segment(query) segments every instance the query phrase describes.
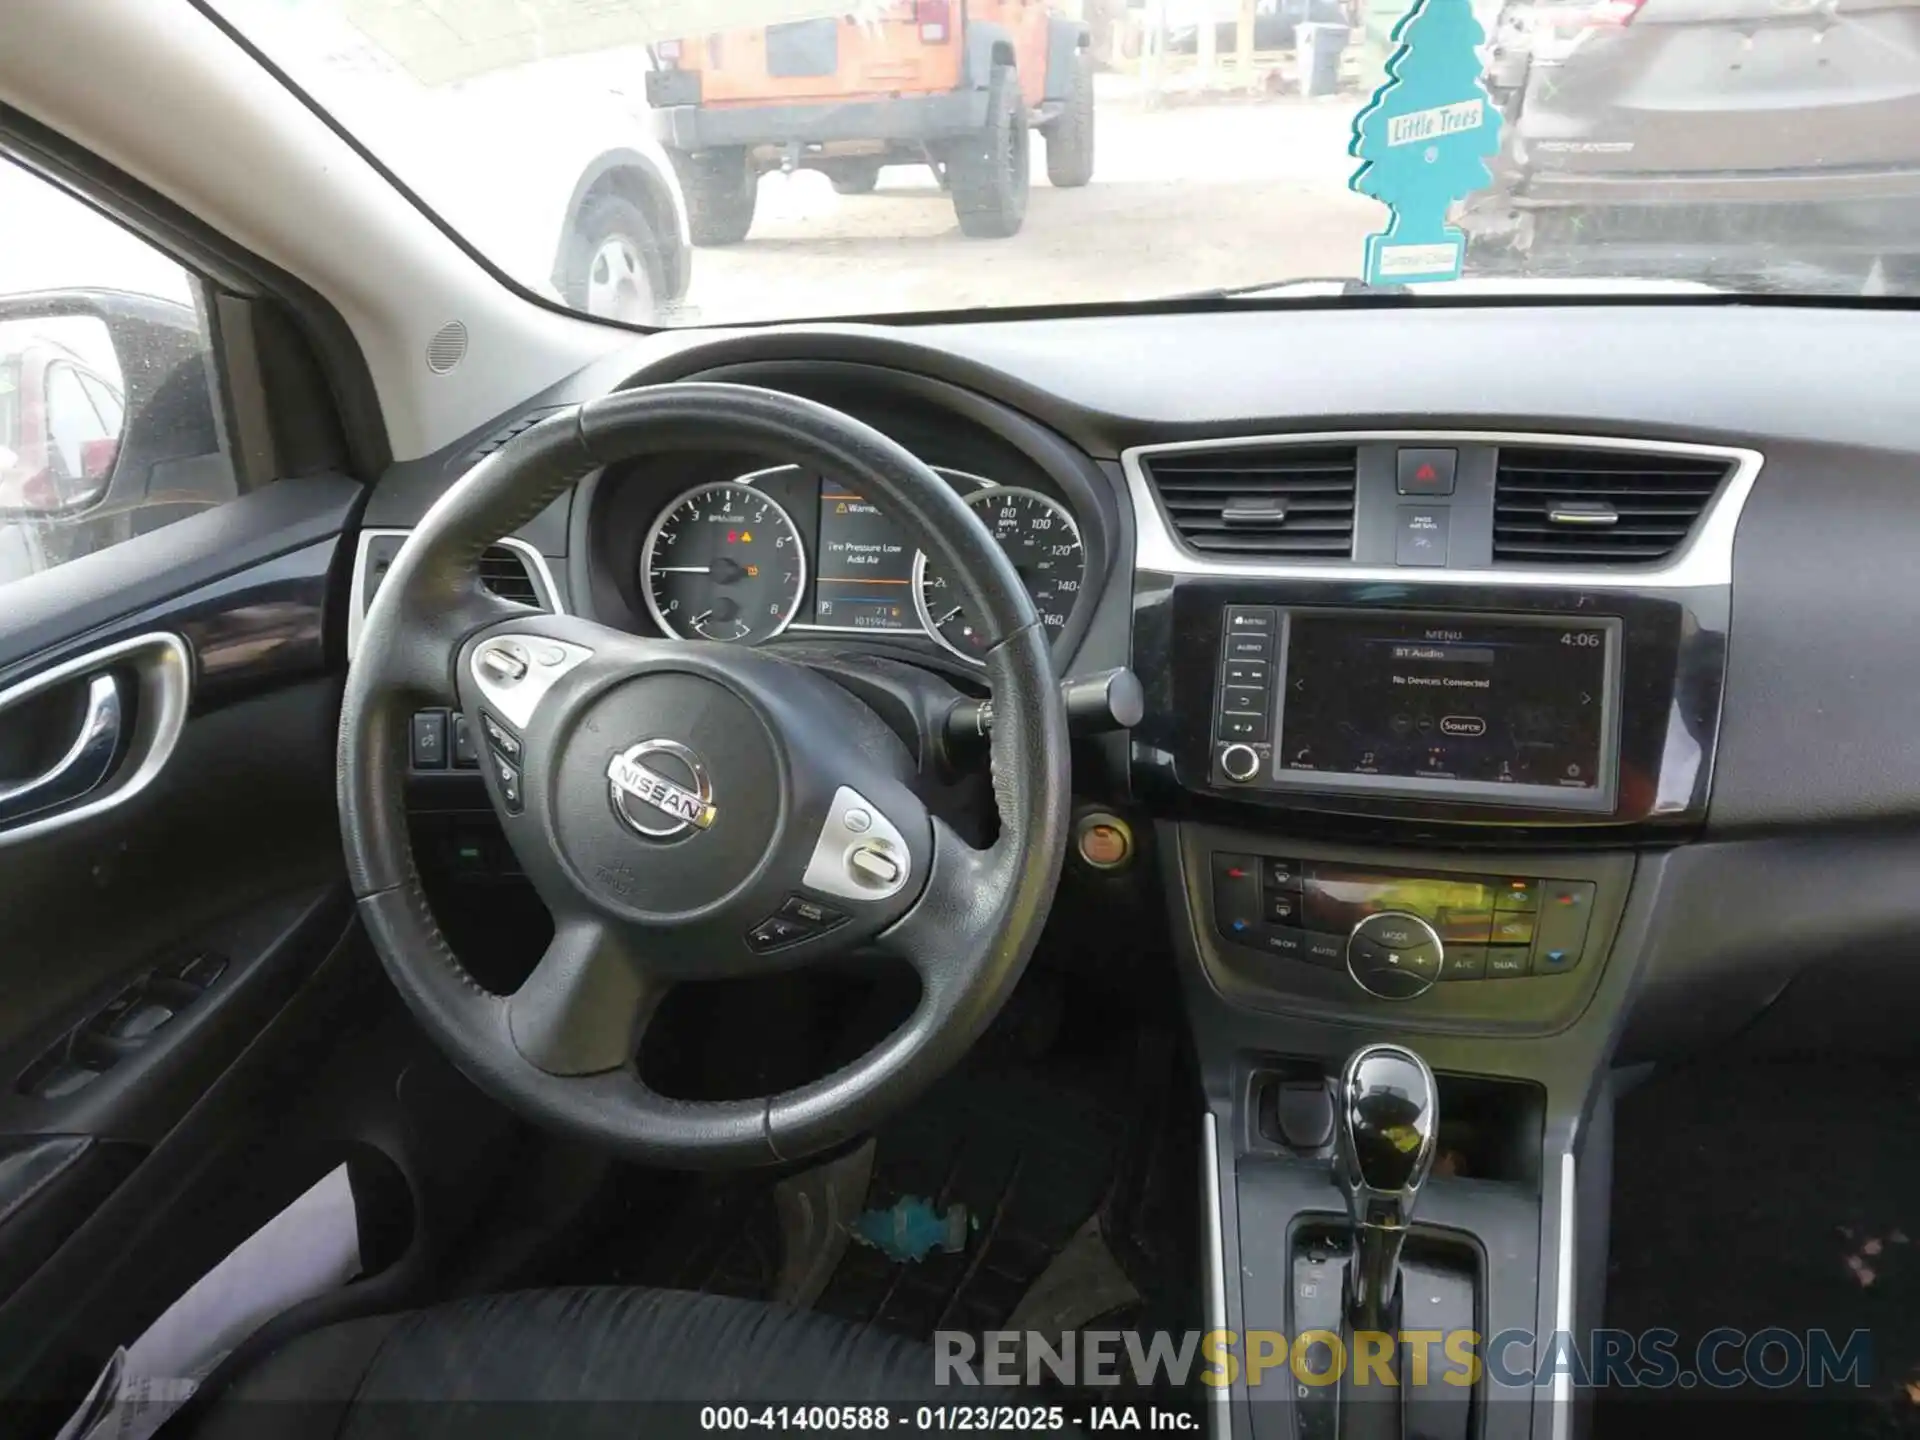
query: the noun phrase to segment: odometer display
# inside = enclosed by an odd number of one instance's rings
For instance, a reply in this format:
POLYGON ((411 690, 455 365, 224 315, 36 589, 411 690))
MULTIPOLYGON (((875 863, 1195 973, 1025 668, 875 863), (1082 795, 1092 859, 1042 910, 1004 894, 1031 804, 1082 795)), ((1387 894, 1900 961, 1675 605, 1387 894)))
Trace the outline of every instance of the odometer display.
MULTIPOLYGON (((1065 506, 1036 490, 991 486, 965 498, 1012 563, 1034 605, 1051 644, 1063 632, 1080 594, 1086 560, 1077 526, 1065 506)), ((983 657, 988 647, 940 565, 923 553, 916 558, 914 590, 921 620, 927 631, 953 651, 974 661, 983 657)))
POLYGON ((697 487, 677 497, 655 521, 646 535, 640 562, 640 583, 649 612, 664 632, 675 637, 751 643, 777 636, 792 620, 806 591, 806 564, 799 533, 788 513, 775 500, 740 482, 718 482, 697 487))

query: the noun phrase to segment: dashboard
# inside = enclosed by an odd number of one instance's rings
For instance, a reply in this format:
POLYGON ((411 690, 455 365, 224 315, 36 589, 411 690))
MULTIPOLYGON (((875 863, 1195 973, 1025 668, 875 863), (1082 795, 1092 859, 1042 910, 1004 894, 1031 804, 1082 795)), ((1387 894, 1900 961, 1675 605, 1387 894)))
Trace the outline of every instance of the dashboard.
MULTIPOLYGON (((1920 630, 1920 596, 1909 583, 1920 417, 1905 397, 1901 317, 1862 310, 1649 305, 1340 308, 654 335, 440 455, 395 466, 372 497, 365 524, 395 535, 417 520, 494 432, 529 413, 631 384, 694 378, 766 385, 832 404, 894 437, 976 502, 1046 618, 1063 679, 1131 666, 1145 690, 1147 715, 1130 733, 1075 747, 1075 789, 1157 841, 1176 948, 1228 1006, 1406 1025, 1548 1035, 1637 994, 1624 1053, 1662 1053, 1736 1030, 1818 959, 1906 955, 1884 937, 1920 932, 1920 902, 1901 902, 1906 829, 1920 825, 1920 768, 1898 656, 1920 630), (1383 875, 1476 984, 1452 986, 1444 957, 1418 996, 1357 994, 1326 925, 1360 912, 1294 904, 1273 863, 1317 875, 1383 875), (1592 913, 1579 944, 1468 930, 1504 912, 1475 900, 1517 879, 1562 886, 1592 913)), ((780 455, 667 454, 596 474, 517 534, 557 606, 638 632, 893 657, 978 685, 963 624, 885 517, 854 493, 780 455)))
MULTIPOLYGON (((676 452, 607 469, 581 490, 595 617, 640 633, 734 644, 854 643, 977 675, 985 648, 939 565, 908 542, 884 511, 839 478, 766 455, 676 452)), ((929 397, 840 381, 830 372, 803 378, 796 386, 865 420, 912 449, 963 499, 1012 561, 1060 665, 1069 666, 1103 593, 1113 551, 1112 498, 1101 504, 1104 478, 1033 440, 1016 416, 995 416, 999 426, 959 422, 929 397)))

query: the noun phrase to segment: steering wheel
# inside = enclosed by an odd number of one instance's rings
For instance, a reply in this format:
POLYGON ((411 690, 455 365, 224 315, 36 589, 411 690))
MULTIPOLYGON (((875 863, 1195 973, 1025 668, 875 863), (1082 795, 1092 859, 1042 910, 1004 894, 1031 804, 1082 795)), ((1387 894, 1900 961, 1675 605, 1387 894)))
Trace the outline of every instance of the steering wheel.
POLYGON ((623 391, 548 418, 510 441, 448 489, 400 550, 366 614, 341 705, 337 789, 348 872, 363 922, 394 984, 428 1033, 481 1088, 525 1117, 650 1162, 701 1167, 797 1159, 862 1132, 952 1066, 1002 1006, 1023 970, 1050 908, 1064 853, 1070 790, 1066 721, 1043 629, 1009 560, 947 484, 898 444, 863 423, 806 399, 744 386, 696 383, 623 391), (654 639, 510 603, 480 587, 479 556, 597 468, 653 453, 703 449, 760 453, 829 474, 876 502, 950 577, 991 642, 984 659, 994 698, 990 758, 999 837, 984 851, 967 844, 917 797, 911 752, 874 711, 818 671, 773 652, 713 643, 654 639), (900 1027, 857 1061, 806 1086, 758 1099, 699 1103, 660 1095, 641 1079, 635 1056, 662 997, 677 982, 788 971, 863 945, 889 952, 918 972, 920 1000, 900 1027), (404 799, 411 715, 450 702, 467 718, 505 837, 554 919, 554 938, 520 990, 500 997, 476 982, 451 951, 425 899, 409 841, 404 799))

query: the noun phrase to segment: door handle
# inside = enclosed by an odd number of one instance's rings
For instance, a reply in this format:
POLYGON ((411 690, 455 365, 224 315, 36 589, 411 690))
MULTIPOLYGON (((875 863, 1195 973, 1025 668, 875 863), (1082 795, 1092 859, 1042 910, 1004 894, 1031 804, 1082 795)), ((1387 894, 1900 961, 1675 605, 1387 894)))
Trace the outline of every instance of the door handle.
POLYGON ((119 750, 123 718, 123 705, 118 681, 113 675, 103 673, 94 675, 88 685, 85 713, 80 729, 64 755, 44 774, 0 788, 0 825, 82 798, 102 783, 110 773, 119 750))

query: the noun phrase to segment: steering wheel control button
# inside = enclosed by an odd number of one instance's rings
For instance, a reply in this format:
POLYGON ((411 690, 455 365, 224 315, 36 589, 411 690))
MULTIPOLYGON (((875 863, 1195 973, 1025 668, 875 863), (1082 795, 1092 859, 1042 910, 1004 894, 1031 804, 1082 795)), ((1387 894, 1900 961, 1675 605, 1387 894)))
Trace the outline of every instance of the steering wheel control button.
POLYGON ((800 895, 791 895, 783 904, 779 912, 780 917, 800 924, 815 932, 823 932, 839 926, 848 918, 845 913, 834 908, 800 895))
POLYGON ((612 757, 608 764, 609 799, 617 816, 635 833, 652 840, 674 840, 711 827, 718 814, 712 782, 703 760, 694 750, 674 740, 656 737, 636 743, 612 757))
POLYGON ((470 667, 474 680, 489 706, 515 728, 525 731, 539 705, 552 686, 595 653, 582 646, 534 635, 507 635, 486 640, 473 654, 470 667))
POLYGON ((516 684, 529 673, 530 663, 524 649, 513 642, 501 642, 487 645, 480 653, 478 663, 497 684, 508 685, 516 684))
POLYGON ((1384 911, 1367 917, 1354 926, 1347 944, 1347 967, 1355 983, 1370 993, 1385 999, 1409 999, 1424 993, 1441 977, 1444 948, 1435 929, 1417 915, 1394 911, 1384 911))
POLYGON ((1260 757, 1250 744, 1243 743, 1228 744, 1221 750, 1219 761, 1222 772, 1231 780, 1244 783, 1254 778, 1260 768, 1260 757))
POLYGON ((1454 494, 1458 451, 1454 449, 1420 448, 1402 448, 1397 452, 1396 463, 1397 491, 1402 496, 1449 496, 1454 494))
POLYGON ((856 878, 879 887, 893 888, 901 878, 902 868, 898 860, 877 845, 864 844, 855 847, 848 855, 848 866, 856 878))
POLYGON ((775 915, 765 920, 748 932, 748 946, 758 954, 798 943, 819 932, 804 924, 781 915, 775 915))
POLYGON ((846 900, 869 901, 886 899, 901 891, 912 870, 907 844, 901 832, 873 802, 848 786, 837 788, 801 881, 810 890, 846 900))
POLYGON ((490 716, 482 715, 482 728, 490 747, 508 760, 518 763, 521 757, 522 747, 520 738, 490 716))
POLYGON ((509 815, 518 815, 523 811, 523 801, 521 774, 519 768, 496 754, 492 762, 503 806, 509 815))
POLYGON ((445 770, 448 764, 447 712, 440 710, 418 711, 412 716, 410 754, 412 768, 416 770, 445 770))

